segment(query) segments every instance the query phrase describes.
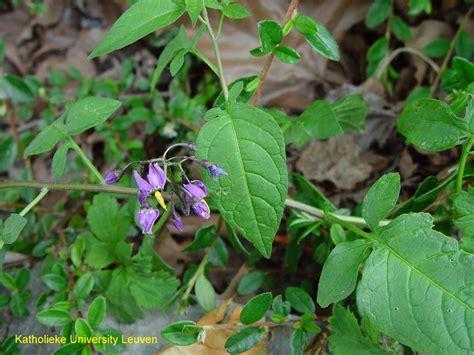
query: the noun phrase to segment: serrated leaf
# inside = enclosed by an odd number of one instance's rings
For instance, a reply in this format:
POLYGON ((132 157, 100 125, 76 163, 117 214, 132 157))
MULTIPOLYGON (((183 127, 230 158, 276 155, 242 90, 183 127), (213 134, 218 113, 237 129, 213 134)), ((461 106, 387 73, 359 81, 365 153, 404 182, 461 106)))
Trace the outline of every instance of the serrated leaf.
POLYGON ((270 292, 267 292, 256 296, 249 300, 244 306, 240 314, 240 319, 241 323, 246 325, 251 324, 257 322, 264 317, 267 311, 269 310, 272 303, 272 296, 270 292))
POLYGON ((362 215, 366 222, 372 229, 374 231, 378 230, 378 225, 380 221, 390 213, 395 206, 399 196, 400 190, 400 176, 396 173, 390 173, 379 178, 369 190, 363 201, 362 208, 362 215))
POLYGON ((302 126, 306 133, 312 137, 318 139, 325 139, 342 134, 343 130, 336 117, 335 113, 330 104, 323 100, 316 100, 298 117, 298 124, 302 126))
POLYGON ((365 252, 367 245, 364 240, 356 240, 343 242, 337 245, 331 252, 324 265, 319 282, 317 298, 318 304, 324 308, 332 303, 336 303, 346 298, 352 293, 355 288, 360 265, 363 261, 365 257, 365 252))
POLYGON ((364 355, 366 354, 377 355, 387 354, 362 333, 358 322, 355 316, 350 310, 346 309, 340 305, 334 305, 333 312, 329 320, 333 330, 329 338, 329 350, 334 354, 345 354, 364 355))
POLYGON ((280 128, 272 117, 259 109, 246 104, 234 103, 229 114, 222 111, 219 116, 207 122, 201 130, 197 139, 197 157, 208 160, 220 165, 229 175, 213 181, 207 173, 203 176, 212 197, 226 221, 241 232, 243 236, 247 239, 267 258, 271 255, 272 242, 281 220, 288 187, 288 179, 285 156, 285 146, 280 128))
POLYGON ((412 143, 418 147, 430 151, 439 151, 449 149, 460 143, 461 139, 469 133, 465 122, 458 119, 449 106, 445 103, 441 101, 433 99, 419 99, 408 104, 400 115, 397 123, 399 131, 412 143))
POLYGON ((3 226, 3 230, 1 230, 0 243, 5 244, 11 244, 15 242, 26 225, 27 223, 27 219, 19 214, 11 214, 4 222, 3 226))
POLYGON ((112 99, 96 96, 91 96, 80 100, 73 104, 68 111, 65 126, 67 133, 71 135, 76 135, 81 133, 104 122, 121 106, 120 102, 112 99))
POLYGON ((453 354, 470 353, 474 339, 474 331, 470 325, 474 324, 474 307, 472 295, 474 288, 474 281, 471 270, 474 264, 474 256, 459 250, 457 241, 426 226, 426 214, 414 214, 409 217, 402 215, 396 219, 400 222, 394 226, 390 223, 381 234, 380 243, 366 261, 363 276, 358 288, 357 301, 361 314, 367 317, 382 332, 421 353, 446 353, 453 354), (408 217, 412 220, 409 224, 403 223, 408 217))
POLYGON ((125 238, 129 225, 129 221, 127 217, 127 211, 123 209, 119 210, 117 200, 114 198, 106 194, 94 195, 92 206, 87 210, 87 219, 92 231, 99 240, 103 242, 111 242, 115 243, 125 238))
POLYGON ((330 32, 319 22, 315 21, 317 26, 318 30, 314 35, 305 35, 305 39, 311 46, 314 50, 330 60, 336 61, 340 61, 340 54, 339 47, 336 41, 330 32))
POLYGON ((53 157, 52 162, 52 168, 53 176, 54 176, 56 180, 60 180, 63 178, 66 166, 67 160, 67 155, 69 148, 70 147, 68 143, 65 143, 56 151, 53 157))
POLYGON ((230 353, 240 353, 245 352, 249 350, 256 345, 261 341, 264 335, 264 329, 257 327, 247 327, 232 335, 226 340, 225 345, 225 349, 230 353))
POLYGON ((212 311, 216 306, 216 295, 214 289, 212 285, 207 279, 204 275, 200 275, 196 281, 195 287, 195 291, 198 302, 206 311, 212 311))
POLYGON ((133 43, 159 29, 170 25, 183 15, 185 10, 184 1, 180 0, 141 0, 130 7, 114 24, 107 34, 89 56, 90 59, 109 53, 127 46, 133 43))
POLYGON ((179 285, 179 280, 162 271, 157 273, 145 275, 138 274, 134 274, 130 284, 130 291, 137 304, 138 305, 145 308, 159 308, 163 309, 166 305, 169 299, 176 290, 179 285))

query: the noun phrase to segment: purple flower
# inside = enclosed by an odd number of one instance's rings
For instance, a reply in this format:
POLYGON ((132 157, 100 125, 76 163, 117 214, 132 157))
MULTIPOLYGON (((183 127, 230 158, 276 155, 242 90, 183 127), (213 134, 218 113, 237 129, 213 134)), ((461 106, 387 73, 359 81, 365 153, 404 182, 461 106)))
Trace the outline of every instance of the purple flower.
POLYGON ((173 224, 174 226, 177 230, 182 232, 184 229, 183 221, 182 220, 181 216, 177 213, 175 209, 173 208, 172 214, 172 218, 173 224))
POLYGON ((209 169, 210 174, 214 180, 218 180, 218 175, 228 176, 227 172, 217 165, 213 164, 210 164, 212 165, 208 166, 208 171, 209 169))
POLYGON ((206 219, 210 219, 210 209, 208 205, 204 199, 207 195, 207 191, 203 183, 199 180, 195 180, 188 184, 183 185, 187 193, 185 197, 186 204, 191 206, 196 214, 201 218, 206 219))
POLYGON ((132 171, 139 190, 141 194, 143 194, 146 196, 150 195, 154 195, 158 203, 166 210, 167 208, 163 197, 161 193, 166 183, 166 177, 164 172, 158 164, 149 164, 149 170, 147 175, 147 179, 142 178, 137 171, 132 171))
POLYGON ((137 218, 138 222, 141 227, 143 235, 144 234, 151 234, 154 223, 155 223, 159 216, 159 212, 157 209, 149 207, 141 207, 137 214, 137 218))
POLYGON ((123 175, 123 171, 119 169, 115 169, 117 170, 112 170, 108 172, 105 176, 105 183, 108 184, 113 184, 119 181, 122 175, 123 175))

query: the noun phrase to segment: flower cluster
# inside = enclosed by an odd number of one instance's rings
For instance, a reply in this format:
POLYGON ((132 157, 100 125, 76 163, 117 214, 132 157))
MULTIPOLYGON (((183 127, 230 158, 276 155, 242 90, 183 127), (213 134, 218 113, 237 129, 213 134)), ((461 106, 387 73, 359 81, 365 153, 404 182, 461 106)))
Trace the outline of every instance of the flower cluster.
POLYGON ((219 175, 227 176, 227 173, 220 167, 208 161, 198 159, 193 156, 180 156, 166 159, 166 155, 169 150, 177 146, 183 146, 194 151, 195 147, 191 144, 178 144, 169 148, 165 153, 162 158, 154 159, 144 162, 132 162, 122 169, 113 170, 107 173, 105 177, 105 183, 110 184, 118 182, 125 172, 128 167, 134 163, 138 163, 142 166, 147 166, 147 173, 145 178, 136 170, 133 171, 133 176, 136 182, 138 189, 137 197, 140 204, 139 210, 137 213, 137 220, 141 228, 143 234, 151 234, 153 227, 160 215, 159 209, 150 205, 149 198, 155 198, 158 205, 167 211, 169 207, 174 227, 178 230, 182 231, 184 227, 181 215, 189 216, 191 210, 198 216, 203 219, 210 219, 210 209, 205 199, 208 195, 206 187, 202 181, 198 180, 189 180, 184 171, 182 164, 187 161, 192 161, 196 162, 209 171, 212 178, 216 180, 219 175), (177 166, 186 183, 180 184, 168 178, 166 172, 172 169, 177 166), (169 202, 167 206, 163 194, 168 183, 169 189, 169 202), (180 212, 178 212, 177 205, 180 204, 180 212), (174 162, 178 159, 182 159, 178 162, 174 162), (175 195, 177 199, 173 198, 175 195))

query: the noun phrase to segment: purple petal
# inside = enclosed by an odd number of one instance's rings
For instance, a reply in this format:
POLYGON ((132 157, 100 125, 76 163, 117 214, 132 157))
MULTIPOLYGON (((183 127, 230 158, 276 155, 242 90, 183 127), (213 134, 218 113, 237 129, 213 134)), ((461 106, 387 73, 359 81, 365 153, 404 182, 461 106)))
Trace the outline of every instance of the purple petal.
POLYGON ((141 206, 149 206, 148 200, 147 199, 148 195, 139 190, 139 192, 137 194, 137 198, 141 206))
POLYGON ((184 230, 184 226, 182 220, 183 219, 173 219, 173 225, 177 230, 182 232, 184 230))
POLYGON ((198 215, 200 218, 205 219, 209 219, 210 217, 210 211, 209 207, 204 199, 201 199, 201 200, 193 205, 193 209, 197 216, 198 215))
POLYGON ((149 171, 147 177, 149 182, 153 189, 156 189, 163 190, 164 186, 165 186, 166 180, 165 174, 163 170, 159 165, 155 163, 156 164, 150 164, 149 167, 149 171))
POLYGON ((207 196, 207 192, 204 186, 204 189, 201 187, 195 184, 184 184, 183 186, 189 194, 193 196, 194 198, 199 200, 206 196, 207 196))
POLYGON ((105 175, 105 179, 104 179, 106 184, 113 184, 119 181, 121 177, 121 170, 111 170, 105 175))
POLYGON ((157 209, 151 208, 142 208, 138 211, 137 215, 137 219, 140 226, 143 234, 151 234, 154 223, 155 223, 159 216, 159 212, 157 209))
POLYGON ((204 197, 207 196, 207 189, 203 182, 199 180, 192 180, 191 183, 196 186, 200 188, 204 193, 205 194, 204 197))
POLYGON ((214 180, 217 180, 219 174, 220 175, 226 176, 228 175, 227 172, 218 166, 214 164, 211 164, 213 165, 209 166, 209 171, 211 175, 214 180))
POLYGON ((152 189, 152 186, 144 179, 143 179, 137 171, 133 171, 133 174, 139 190, 145 194, 148 195, 152 189))

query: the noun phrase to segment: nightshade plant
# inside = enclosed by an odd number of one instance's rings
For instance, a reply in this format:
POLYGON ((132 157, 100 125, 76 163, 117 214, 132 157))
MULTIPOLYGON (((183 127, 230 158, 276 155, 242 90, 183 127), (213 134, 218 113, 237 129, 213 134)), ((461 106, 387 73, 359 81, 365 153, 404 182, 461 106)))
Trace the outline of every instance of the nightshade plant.
MULTIPOLYGON (((323 265, 317 290, 317 310, 310 285, 288 286, 282 294, 266 292, 255 295, 243 306, 237 324, 204 325, 184 320, 163 328, 160 336, 174 345, 187 346, 204 341, 211 330, 235 329, 224 345, 229 353, 244 352, 259 344, 273 327, 290 326, 294 329, 291 340, 292 353, 302 354, 313 336, 328 326, 318 312, 331 306, 329 349, 332 354, 403 352, 406 346, 419 353, 468 354, 474 350, 474 273, 473 189, 464 190, 466 178, 474 176, 473 166, 468 162, 474 140, 473 62, 457 55, 448 66, 458 35, 452 40, 443 65, 426 96, 437 94, 439 81, 448 95, 444 100, 412 97, 398 119, 398 129, 408 142, 423 150, 440 151, 462 146, 460 161, 443 181, 431 176, 421 183, 413 197, 398 205, 401 177, 394 172, 383 175, 369 188, 358 215, 349 215, 347 210, 339 210, 313 185, 300 175, 287 176, 286 146, 336 136, 355 129, 363 129, 368 106, 360 95, 351 95, 334 103, 317 99, 300 116, 289 118, 282 111, 257 107, 268 71, 275 57, 288 64, 297 64, 301 54, 282 43, 294 29, 319 54, 336 62, 340 56, 337 43, 323 25, 297 11, 298 0, 292 0, 284 21, 262 20, 258 26, 260 46, 251 51, 251 55, 268 57, 261 73, 227 84, 219 51, 219 39, 225 20, 237 20, 252 15, 241 4, 228 0, 141 0, 132 5, 118 20, 91 54, 90 59, 121 49, 174 22, 187 13, 197 33, 191 41, 182 26, 162 51, 150 83, 150 95, 156 95, 156 86, 167 66, 174 77, 184 70, 188 54, 195 56, 220 80, 221 92, 203 116, 205 124, 199 129, 194 143, 177 142, 160 157, 134 159, 102 175, 73 137, 93 128, 97 130, 122 106, 118 100, 92 95, 71 103, 30 142, 24 151, 25 159, 50 152, 61 142, 52 159, 53 175, 59 179, 65 174, 68 150, 73 150, 90 173, 91 184, 26 181, 1 181, 0 188, 41 188, 41 192, 22 210, 0 224, 2 247, 11 249, 28 226, 27 214, 52 190, 99 192, 87 205, 86 218, 72 220, 68 235, 39 242, 32 255, 46 256, 41 279, 49 290, 39 297, 37 319, 47 325, 62 328, 61 334, 92 335, 118 334, 117 330, 102 325, 107 310, 119 321, 129 323, 144 316, 145 309, 180 309, 196 302, 208 312, 216 308, 216 292, 208 277, 210 264, 223 268, 230 257, 225 243, 219 234, 224 222, 230 244, 247 258, 244 270, 254 267, 261 257, 271 258, 273 244, 286 205, 291 211, 286 223, 293 237, 287 250, 288 269, 296 269, 301 248, 309 240, 316 245, 312 259, 323 265), (221 216, 217 225, 203 226, 183 252, 205 251, 200 263, 187 269, 181 286, 172 269, 155 253, 153 239, 169 217, 178 230, 183 229, 183 218, 192 211, 201 218, 208 219, 212 209, 221 216), (209 59, 196 48, 206 31, 214 48, 214 59, 209 59), (200 166, 202 182, 188 172, 185 162, 200 166), (111 194, 135 196, 121 206, 111 194), (297 189, 296 200, 288 197, 289 177, 297 189), (137 246, 125 240, 130 235, 144 234, 137 246), (238 236, 243 235, 256 249, 249 252, 238 236), (61 247, 56 259, 48 250, 58 243, 61 247), (141 233, 129 231, 134 216, 141 233), (209 14, 212 10, 218 18, 216 31, 209 14), (187 152, 169 156, 170 151, 178 148, 187 152), (131 175, 137 188, 127 187, 131 175), (91 294, 99 294, 86 308, 91 294)), ((29 293, 24 290, 29 279, 22 270, 14 277, 8 273, 1 274, 0 281, 12 293, 1 300, 20 316, 29 293)), ((2 79, 2 96, 8 105, 31 102, 31 82, 6 74, 2 79)), ((241 278, 235 290, 242 295, 252 294, 265 287, 265 272, 252 269, 241 278)), ((367 25, 374 26, 389 18, 398 22, 400 36, 405 25, 391 16, 391 1, 376 1, 369 14, 367 25)), ((66 343, 59 353, 122 352, 122 343, 113 348, 66 343)), ((429 10, 430 1, 410 1, 411 8, 429 10)), ((11 345, 7 338, 1 347, 11 345)))

